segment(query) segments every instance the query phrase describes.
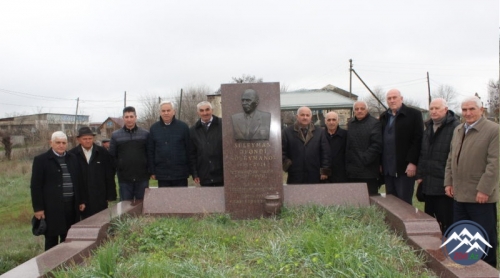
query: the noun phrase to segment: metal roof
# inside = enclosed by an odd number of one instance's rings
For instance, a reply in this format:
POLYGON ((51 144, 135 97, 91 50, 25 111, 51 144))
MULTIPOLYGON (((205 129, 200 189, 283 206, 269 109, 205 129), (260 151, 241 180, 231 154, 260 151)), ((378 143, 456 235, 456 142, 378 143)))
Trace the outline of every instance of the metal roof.
POLYGON ((306 106, 313 110, 317 109, 352 108, 355 100, 349 98, 338 93, 334 92, 330 90, 296 90, 298 91, 284 92, 281 93, 281 110, 295 110, 303 106, 306 106))

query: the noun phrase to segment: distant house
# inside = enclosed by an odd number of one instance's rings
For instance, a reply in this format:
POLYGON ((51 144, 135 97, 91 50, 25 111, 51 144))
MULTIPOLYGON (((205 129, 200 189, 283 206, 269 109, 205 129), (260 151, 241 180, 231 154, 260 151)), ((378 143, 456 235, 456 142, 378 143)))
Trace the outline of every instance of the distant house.
POLYGON ((68 136, 72 136, 80 126, 89 125, 89 116, 87 115, 62 114, 48 113, 41 113, 43 114, 38 114, 0 118, 0 129, 9 131, 15 134, 23 134, 30 133, 34 134, 41 131, 55 132, 59 130, 65 132, 68 136))
POLYGON ((100 132, 99 128, 101 124, 101 122, 91 122, 89 125, 89 126, 93 133, 98 134, 100 134, 100 132))
POLYGON ((358 96, 350 93, 340 88, 331 85, 327 85, 321 89, 305 89, 281 93, 281 100, 282 122, 283 126, 293 124, 295 120, 296 112, 300 107, 305 106, 309 107, 312 111, 313 115, 313 122, 318 125, 324 125, 324 116, 329 112, 334 111, 338 113, 339 117, 339 124, 344 127, 347 125, 347 121, 351 118, 353 105, 358 98, 358 96))
POLYGON ((117 130, 123 127, 124 123, 124 122, 122 118, 112 117, 108 117, 98 128, 98 133, 104 138, 110 138, 113 131, 117 130))

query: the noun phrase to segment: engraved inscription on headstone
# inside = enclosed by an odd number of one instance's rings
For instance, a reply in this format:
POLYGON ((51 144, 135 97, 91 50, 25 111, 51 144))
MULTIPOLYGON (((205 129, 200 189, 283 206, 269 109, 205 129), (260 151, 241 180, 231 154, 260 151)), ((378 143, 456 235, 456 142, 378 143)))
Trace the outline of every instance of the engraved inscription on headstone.
POLYGON ((279 91, 279 83, 271 83, 222 84, 221 88, 223 123, 233 123, 223 125, 224 167, 224 171, 226 210, 234 219, 243 219, 258 218, 265 214, 264 209, 265 196, 278 193, 283 201, 282 163, 281 156, 280 96, 279 91))

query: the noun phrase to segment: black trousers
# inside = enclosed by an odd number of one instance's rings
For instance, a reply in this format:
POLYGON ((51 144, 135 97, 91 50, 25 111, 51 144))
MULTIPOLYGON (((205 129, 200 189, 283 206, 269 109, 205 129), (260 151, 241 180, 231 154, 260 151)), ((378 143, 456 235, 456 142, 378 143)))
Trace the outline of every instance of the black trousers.
POLYGON ((58 235, 52 236, 45 236, 45 251, 46 251, 59 244, 60 243, 64 242, 67 236, 67 234, 72 224, 76 223, 76 211, 74 202, 70 201, 71 202, 64 202, 64 211, 66 227, 66 232, 58 235))
POLYGON ((377 179, 375 178, 371 179, 355 178, 349 178, 349 182, 352 183, 366 183, 367 185, 369 196, 378 195, 379 183, 377 179))
POLYGON ((406 202, 412 206, 412 200, 414 191, 415 179, 414 177, 407 177, 406 175, 402 175, 397 177, 386 175, 384 177, 385 179, 386 193, 391 194, 406 202))
POLYGON ((435 218, 439 224, 443 235, 449 227, 454 223, 453 213, 454 205, 454 200, 446 195, 425 195, 425 206, 424 211, 429 215, 435 218))
POLYGON ((454 222, 462 220, 470 220, 475 222, 482 226, 488 235, 489 239, 489 242, 492 247, 487 251, 487 256, 483 258, 485 262, 496 268, 497 257, 496 256, 496 251, 498 247, 497 215, 496 203, 487 203, 483 204, 475 203, 467 203, 454 201, 454 222))
POLYGON ((187 179, 180 179, 178 180, 158 180, 158 187, 186 187, 188 186, 188 182, 187 179))

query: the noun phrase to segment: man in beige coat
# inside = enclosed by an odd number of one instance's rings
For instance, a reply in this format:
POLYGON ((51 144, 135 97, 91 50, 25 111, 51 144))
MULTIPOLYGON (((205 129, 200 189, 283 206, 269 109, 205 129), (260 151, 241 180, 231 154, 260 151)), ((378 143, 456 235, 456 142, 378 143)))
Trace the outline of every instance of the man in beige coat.
POLYGON ((487 255, 483 260, 496 268, 496 251, 498 243, 497 220, 497 211, 496 204, 499 198, 498 192, 499 172, 499 125, 482 117, 483 107, 481 100, 476 97, 469 97, 464 100, 461 105, 463 117, 465 118, 465 124, 458 125, 454 131, 445 172, 445 194, 454 199, 454 222, 462 220, 471 220, 482 226, 488 234, 489 242, 493 248, 489 248, 487 255))

